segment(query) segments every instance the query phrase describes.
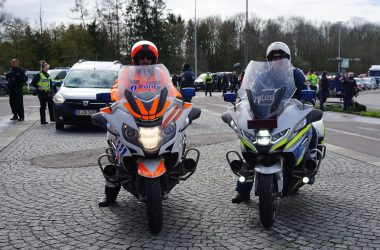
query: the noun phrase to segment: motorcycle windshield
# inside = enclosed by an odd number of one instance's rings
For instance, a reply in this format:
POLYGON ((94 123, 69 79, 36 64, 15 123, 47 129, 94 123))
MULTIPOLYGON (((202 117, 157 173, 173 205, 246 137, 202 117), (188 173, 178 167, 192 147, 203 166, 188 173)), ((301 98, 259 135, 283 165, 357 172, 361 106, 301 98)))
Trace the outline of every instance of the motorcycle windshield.
POLYGON ((152 120, 161 117, 164 111, 170 103, 166 100, 171 97, 176 97, 176 90, 172 84, 169 72, 165 66, 161 64, 154 64, 156 65, 133 66, 124 66, 119 72, 117 88, 118 96, 120 97, 119 102, 122 102, 130 110, 132 115, 143 120, 152 120))
POLYGON ((239 90, 239 94, 242 100, 248 100, 252 111, 254 115, 254 118, 261 119, 272 117, 281 111, 282 109, 291 98, 296 90, 293 73, 293 68, 288 59, 283 59, 269 62, 261 62, 251 61, 247 66, 241 87, 239 90))

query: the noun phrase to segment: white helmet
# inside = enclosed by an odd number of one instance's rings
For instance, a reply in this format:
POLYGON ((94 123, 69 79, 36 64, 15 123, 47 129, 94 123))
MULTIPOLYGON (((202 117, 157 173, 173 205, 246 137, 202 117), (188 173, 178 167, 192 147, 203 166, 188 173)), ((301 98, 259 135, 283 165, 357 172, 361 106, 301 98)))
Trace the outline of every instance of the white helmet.
POLYGON ((291 55, 289 47, 284 43, 282 42, 272 42, 268 47, 266 52, 266 56, 268 61, 271 61, 272 57, 274 53, 278 53, 282 54, 283 58, 289 58, 287 59, 291 60, 291 55))

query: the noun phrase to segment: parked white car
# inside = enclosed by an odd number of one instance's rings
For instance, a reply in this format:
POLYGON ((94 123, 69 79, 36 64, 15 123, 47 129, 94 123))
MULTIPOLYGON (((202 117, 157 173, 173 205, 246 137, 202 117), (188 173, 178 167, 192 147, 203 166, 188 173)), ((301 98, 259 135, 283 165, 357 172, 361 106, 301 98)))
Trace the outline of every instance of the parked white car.
POLYGON ((366 82, 363 78, 353 78, 355 79, 358 86, 361 90, 365 90, 367 89, 366 82))
POLYGON ((80 124, 87 124, 91 123, 91 116, 99 111, 99 109, 105 107, 107 103, 98 102, 96 99, 96 94, 100 93, 109 92, 118 76, 119 71, 122 66, 120 62, 116 61, 112 62, 90 61, 85 61, 81 60, 73 66, 63 81, 60 89, 54 97, 54 113, 56 130, 63 130, 65 124, 71 125, 80 124))
POLYGON ((365 83, 366 87, 366 89, 377 89, 377 87, 376 78, 370 77, 365 77, 363 78, 362 78, 365 83))

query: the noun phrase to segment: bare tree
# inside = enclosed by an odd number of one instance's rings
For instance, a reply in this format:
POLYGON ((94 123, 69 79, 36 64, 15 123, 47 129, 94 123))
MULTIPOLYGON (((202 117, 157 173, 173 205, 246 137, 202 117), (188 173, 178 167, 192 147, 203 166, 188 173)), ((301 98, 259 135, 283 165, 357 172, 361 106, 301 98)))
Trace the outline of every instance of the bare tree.
POLYGON ((89 15, 89 11, 86 9, 87 3, 87 1, 85 0, 74 0, 74 7, 69 10, 73 13, 79 13, 80 19, 83 26, 84 28, 85 24, 85 18, 86 20, 89 15))

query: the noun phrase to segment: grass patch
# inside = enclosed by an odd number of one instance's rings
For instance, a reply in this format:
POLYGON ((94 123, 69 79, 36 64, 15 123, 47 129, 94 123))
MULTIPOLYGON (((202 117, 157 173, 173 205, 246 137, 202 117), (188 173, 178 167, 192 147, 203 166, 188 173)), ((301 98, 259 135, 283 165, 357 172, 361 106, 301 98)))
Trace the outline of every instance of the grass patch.
POLYGON ((363 111, 358 113, 360 114, 358 115, 364 116, 378 118, 380 118, 380 112, 378 111, 363 111))
MULTIPOLYGON (((351 114, 363 116, 376 118, 380 118, 380 111, 353 111, 351 108, 348 113, 351 114)), ((325 111, 327 111, 343 113, 343 109, 341 104, 326 104, 325 107, 325 111)), ((314 107, 319 109, 319 105, 317 105, 314 107)))

